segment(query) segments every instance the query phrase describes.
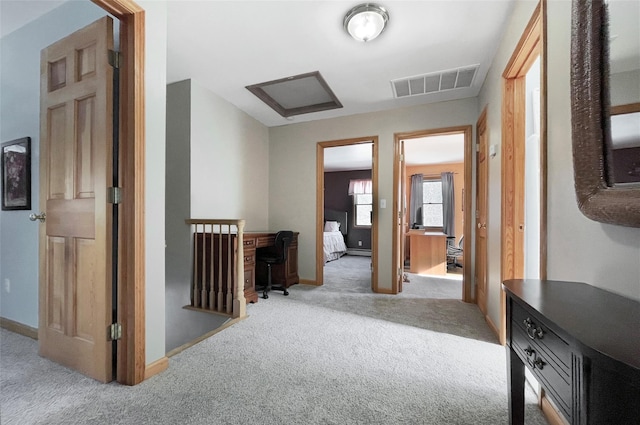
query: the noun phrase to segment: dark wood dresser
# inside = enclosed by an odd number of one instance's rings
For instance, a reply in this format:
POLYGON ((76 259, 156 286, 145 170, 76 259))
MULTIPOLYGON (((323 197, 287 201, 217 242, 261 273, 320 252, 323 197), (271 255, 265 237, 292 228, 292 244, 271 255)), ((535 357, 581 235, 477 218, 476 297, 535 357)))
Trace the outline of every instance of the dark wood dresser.
POLYGON ((640 303, 583 283, 556 281, 524 280, 508 280, 502 284, 507 296, 507 366, 509 393, 509 415, 511 424, 524 424, 524 367, 528 367, 570 424, 640 424, 640 303))

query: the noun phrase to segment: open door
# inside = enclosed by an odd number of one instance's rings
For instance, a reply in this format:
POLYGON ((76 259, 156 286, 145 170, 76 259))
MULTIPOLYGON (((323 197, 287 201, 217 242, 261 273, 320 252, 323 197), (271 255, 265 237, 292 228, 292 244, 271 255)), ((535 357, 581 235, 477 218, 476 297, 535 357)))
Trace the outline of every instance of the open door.
POLYGON ((488 149, 487 143, 488 139, 486 116, 487 110, 486 107, 481 114, 476 125, 478 145, 476 160, 476 222, 475 269, 476 291, 476 298, 478 306, 485 316, 487 313, 487 215, 488 193, 488 157, 487 153, 488 149))
POLYGON ((406 172, 405 161, 404 140, 400 140, 398 148, 399 150, 399 160, 397 165, 400 177, 398 182, 398 186, 396 196, 396 213, 398 218, 397 223, 398 228, 396 234, 396 245, 397 249, 395 249, 397 270, 396 275, 398 292, 402 292, 405 275, 404 270, 405 248, 405 235, 408 231, 406 223, 406 198, 405 193, 406 172))
POLYGON ((105 17, 47 47, 41 53, 40 205, 43 209, 39 239, 39 351, 41 355, 103 382, 112 381, 112 345, 108 333, 112 319, 112 207, 107 200, 112 174, 113 94, 113 70, 108 61, 109 51, 113 49, 113 19, 105 17))

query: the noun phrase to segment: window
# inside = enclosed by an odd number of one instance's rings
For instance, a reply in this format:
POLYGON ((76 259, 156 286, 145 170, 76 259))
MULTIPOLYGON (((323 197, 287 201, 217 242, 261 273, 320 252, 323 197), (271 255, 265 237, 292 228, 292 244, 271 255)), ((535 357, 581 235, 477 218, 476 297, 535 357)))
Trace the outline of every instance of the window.
POLYGON ((439 180, 423 180, 423 204, 422 209, 423 225, 426 227, 443 227, 443 208, 442 185, 442 181, 438 179, 439 180))
POLYGON ((354 196, 355 227, 362 227, 371 226, 372 210, 372 193, 363 193, 359 194, 357 192, 354 196))

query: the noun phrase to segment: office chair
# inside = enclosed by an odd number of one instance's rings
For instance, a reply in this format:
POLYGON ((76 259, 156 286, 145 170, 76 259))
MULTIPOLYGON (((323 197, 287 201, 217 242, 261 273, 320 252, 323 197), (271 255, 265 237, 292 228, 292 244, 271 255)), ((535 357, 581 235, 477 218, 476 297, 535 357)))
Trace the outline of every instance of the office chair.
POLYGON ((447 237, 447 270, 450 266, 454 268, 458 267, 462 268, 463 267, 458 261, 458 257, 463 256, 463 241, 464 235, 459 240, 457 248, 454 244, 454 237, 447 237))
POLYGON ((263 291, 263 298, 268 299, 268 292, 272 290, 282 290, 285 296, 289 295, 285 283, 279 286, 272 287, 272 265, 285 263, 287 260, 288 249, 292 239, 293 239, 293 231, 278 231, 275 237, 275 242, 273 246, 258 248, 256 252, 256 261, 265 263, 267 266, 267 284, 261 288, 263 291))

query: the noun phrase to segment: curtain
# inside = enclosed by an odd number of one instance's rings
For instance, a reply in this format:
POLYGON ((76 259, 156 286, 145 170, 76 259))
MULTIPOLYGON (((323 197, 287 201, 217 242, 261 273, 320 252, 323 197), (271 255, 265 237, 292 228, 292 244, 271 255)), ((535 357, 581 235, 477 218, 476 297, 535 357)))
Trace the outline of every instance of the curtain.
POLYGON ((443 206, 443 232, 449 236, 455 236, 455 210, 453 172, 443 172, 441 174, 443 206))
POLYGON ((410 199, 410 219, 409 224, 412 229, 415 224, 420 225, 423 225, 422 216, 423 194, 423 174, 416 174, 411 176, 410 199))
POLYGON ((361 179, 357 180, 353 179, 355 180, 350 180, 348 194, 350 195, 359 194, 363 194, 372 193, 372 180, 368 179, 361 179))

